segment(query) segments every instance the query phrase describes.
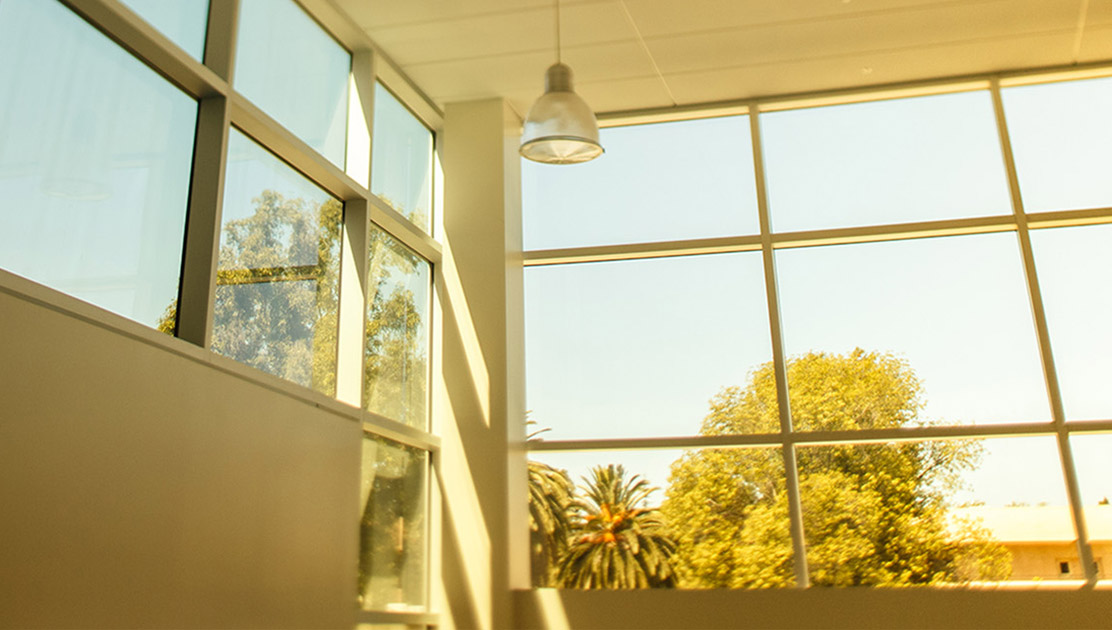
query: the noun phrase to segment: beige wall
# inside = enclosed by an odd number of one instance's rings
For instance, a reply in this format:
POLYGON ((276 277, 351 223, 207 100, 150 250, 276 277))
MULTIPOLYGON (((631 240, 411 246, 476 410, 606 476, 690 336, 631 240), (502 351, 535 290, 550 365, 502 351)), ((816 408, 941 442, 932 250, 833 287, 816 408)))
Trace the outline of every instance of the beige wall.
MULTIPOLYGON (((1012 571, 1011 580, 1027 580, 1084 579, 1084 572, 1080 565, 1076 543, 1071 542, 1059 544, 1032 544, 1004 543, 1012 554, 1012 571), (1070 574, 1062 575, 1059 571, 1059 562, 1070 562, 1070 574)), ((1100 572, 1098 577, 1103 578, 1108 576, 1105 559, 1112 550, 1112 544, 1093 543, 1091 547, 1100 572)))
POLYGON ((520 123, 500 98, 447 106, 441 153, 444 174, 444 259, 435 276, 442 330, 441 382, 435 385, 436 428, 442 433, 443 446, 436 472, 442 501, 443 531, 440 549, 444 575, 436 601, 445 628, 508 628, 511 622, 510 586, 528 571, 520 555, 509 553, 513 539, 526 546, 526 501, 524 457, 507 458, 511 447, 519 451, 523 436, 522 348, 512 340, 520 338, 521 284, 520 250, 518 138, 520 123))
POLYGON ((278 379, 236 376, 246 369, 184 343, 2 273, 0 285, 0 323, 3 333, 0 381, 0 627, 352 627, 357 550, 360 426, 341 406, 322 397, 289 395, 278 379), (14 287, 55 304, 52 308, 9 291, 14 287))

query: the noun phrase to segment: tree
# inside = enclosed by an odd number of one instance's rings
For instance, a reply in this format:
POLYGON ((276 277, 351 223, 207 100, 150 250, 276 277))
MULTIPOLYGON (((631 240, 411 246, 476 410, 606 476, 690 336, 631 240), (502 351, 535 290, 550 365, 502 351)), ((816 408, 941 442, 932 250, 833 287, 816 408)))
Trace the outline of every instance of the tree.
POLYGON ((558 564, 557 579, 560 586, 575 588, 610 588, 621 589, 675 586, 671 560, 676 545, 667 532, 658 510, 646 506, 647 497, 656 490, 637 474, 627 481, 624 466, 610 465, 591 469, 592 478, 582 489, 586 496, 575 501, 571 535, 566 552, 558 564))
POLYGON ((574 486, 565 472, 538 461, 529 460, 528 465, 529 513, 532 584, 538 587, 556 586, 556 567, 568 549, 568 539, 573 531, 569 513, 574 500, 574 486))
MULTIPOLYGON (((982 448, 976 440, 809 447, 797 448, 810 580, 816 585, 908 585, 1007 577, 1009 562, 1006 549, 990 541, 985 531, 972 523, 955 523, 947 513, 946 500, 960 485, 961 473, 978 465, 982 448)), ((662 510, 672 525, 678 544, 675 561, 681 585, 691 587, 752 587, 788 585, 795 581, 782 456, 773 449, 707 449, 687 453, 672 466, 671 483, 662 510)), ((921 424, 921 386, 908 364, 890 355, 857 350, 845 355, 809 353, 788 362, 790 404, 794 426, 798 431, 891 428, 921 424)), ((754 371, 746 388, 727 387, 714 398, 700 433, 707 435, 777 432, 779 425, 774 369, 768 363, 754 371)))

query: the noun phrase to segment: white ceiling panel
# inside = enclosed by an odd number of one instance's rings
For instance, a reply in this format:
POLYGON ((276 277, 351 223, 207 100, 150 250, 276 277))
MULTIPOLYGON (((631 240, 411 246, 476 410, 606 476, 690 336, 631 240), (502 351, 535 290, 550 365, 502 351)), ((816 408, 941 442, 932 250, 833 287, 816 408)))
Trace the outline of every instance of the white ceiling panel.
MULTIPOLYGON (((376 29, 374 40, 398 59, 404 59, 407 66, 432 62, 544 51, 555 55, 556 43, 553 7, 548 5, 540 8, 376 29)), ((601 4, 569 6, 562 10, 562 44, 565 48, 620 41, 635 41, 637 36, 617 2, 601 4)))
POLYGON ((876 14, 789 25, 784 24, 707 34, 648 39, 648 46, 664 74, 693 70, 795 61, 863 53, 915 49, 934 49, 942 45, 990 39, 994 40, 1050 32, 1072 36, 1076 27, 1076 15, 1040 0, 1012 0, 1007 7, 999 3, 972 3, 965 6, 876 14))
MULTIPOLYGON (((565 60, 574 70, 579 91, 597 111, 604 112, 722 101, 1036 67, 1112 61, 1112 0, 562 0, 562 40, 565 60)), ((555 60, 554 0, 335 0, 424 92, 441 106, 454 101, 503 96, 522 112, 543 91, 543 70, 555 60)))
POLYGON ((937 48, 929 55, 921 48, 872 54, 802 60, 794 62, 666 75, 668 83, 681 105, 719 100, 722 91, 729 91, 741 98, 867 86, 916 80, 929 76, 945 77, 994 71, 1017 64, 1021 66, 1039 66, 1048 54, 1066 55, 1072 45, 1071 37, 1058 35, 1033 35, 1011 43, 1005 47, 992 42, 979 41, 937 48))

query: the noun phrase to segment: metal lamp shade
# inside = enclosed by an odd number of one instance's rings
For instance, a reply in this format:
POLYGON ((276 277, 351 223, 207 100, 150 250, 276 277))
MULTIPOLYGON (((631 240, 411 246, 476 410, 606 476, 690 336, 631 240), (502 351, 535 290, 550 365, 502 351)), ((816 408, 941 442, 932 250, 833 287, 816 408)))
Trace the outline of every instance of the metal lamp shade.
POLYGON ((571 83, 572 73, 569 67, 560 62, 547 69, 545 94, 533 105, 525 119, 520 152, 525 158, 539 162, 553 164, 574 164, 588 161, 601 155, 604 151, 599 142, 599 133, 596 118, 589 106, 573 91, 571 83))

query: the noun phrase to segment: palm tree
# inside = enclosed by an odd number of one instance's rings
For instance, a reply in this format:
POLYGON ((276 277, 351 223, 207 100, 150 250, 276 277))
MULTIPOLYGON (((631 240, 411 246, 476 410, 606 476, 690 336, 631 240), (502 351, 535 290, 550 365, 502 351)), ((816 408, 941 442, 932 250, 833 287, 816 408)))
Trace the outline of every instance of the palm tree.
POLYGON ((587 498, 576 500, 572 534, 567 551, 559 563, 557 577, 559 585, 572 588, 601 588, 624 589, 675 586, 675 578, 670 559, 675 549, 675 543, 668 534, 664 523, 656 509, 644 506, 649 495, 656 490, 637 474, 626 481, 624 466, 612 465, 592 468, 592 478, 582 489, 587 498))
POLYGON ((566 472, 537 461, 529 460, 528 465, 528 477, 530 520, 530 542, 533 586, 543 587, 553 586, 557 563, 566 551, 571 528, 569 513, 574 497, 574 487, 566 472))

